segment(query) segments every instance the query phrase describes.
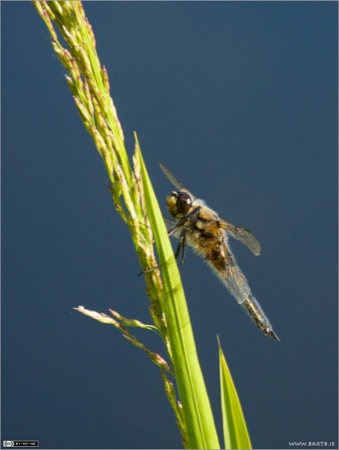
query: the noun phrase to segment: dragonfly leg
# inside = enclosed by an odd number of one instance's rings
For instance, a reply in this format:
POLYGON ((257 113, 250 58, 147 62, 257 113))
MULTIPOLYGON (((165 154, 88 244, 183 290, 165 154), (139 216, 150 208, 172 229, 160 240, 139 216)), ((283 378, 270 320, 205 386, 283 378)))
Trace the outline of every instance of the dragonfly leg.
POLYGON ((144 275, 151 272, 156 269, 160 269, 160 267, 161 266, 158 265, 154 266, 144 271, 139 272, 138 275, 139 276, 144 275))
POLYGON ((180 242, 181 248, 181 258, 180 262, 183 264, 185 260, 186 254, 186 234, 184 231, 181 235, 179 242, 180 242))
POLYGON ((178 244, 177 248, 175 252, 175 257, 177 260, 181 252, 180 264, 181 263, 183 264, 185 259, 186 253, 186 235, 185 231, 182 231, 180 235, 178 244))

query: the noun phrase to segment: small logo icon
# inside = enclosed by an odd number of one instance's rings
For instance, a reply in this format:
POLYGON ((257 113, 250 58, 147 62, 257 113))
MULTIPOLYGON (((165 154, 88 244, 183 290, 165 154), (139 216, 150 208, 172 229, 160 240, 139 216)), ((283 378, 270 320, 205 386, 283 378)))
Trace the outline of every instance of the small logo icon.
POLYGON ((39 447, 39 441, 37 440, 3 440, 3 447, 39 447))

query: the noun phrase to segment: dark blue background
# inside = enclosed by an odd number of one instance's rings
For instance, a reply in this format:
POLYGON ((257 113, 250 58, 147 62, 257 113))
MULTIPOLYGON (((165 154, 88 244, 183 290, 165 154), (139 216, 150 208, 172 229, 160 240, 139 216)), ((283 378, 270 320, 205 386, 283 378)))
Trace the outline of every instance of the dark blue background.
MULTIPOLYGON (((133 133, 136 129, 161 206, 171 187, 157 165, 161 159, 185 185, 233 224, 250 228, 262 245, 262 255, 257 258, 236 241, 232 247, 252 289, 281 337, 280 344, 263 336, 199 258, 190 252, 181 270, 201 361, 218 428, 221 432, 216 334, 220 338, 243 405, 254 448, 287 449, 292 441, 334 441, 337 449, 337 30, 337 2, 125 2, 85 2, 86 13, 94 29, 101 61, 108 69, 112 93, 131 154, 133 150, 133 133)), ((47 30, 30 2, 2 2, 2 14, 2 432, 1 439, 38 439, 42 448, 181 448, 180 437, 157 370, 145 354, 125 341, 114 328, 92 321, 71 309, 80 304, 99 312, 111 307, 126 316, 150 322, 143 279, 136 276, 140 269, 127 229, 112 206, 104 167, 78 115, 64 78, 64 70, 52 50, 47 30)), ((157 337, 145 332, 137 335, 153 349, 165 354, 157 337)))

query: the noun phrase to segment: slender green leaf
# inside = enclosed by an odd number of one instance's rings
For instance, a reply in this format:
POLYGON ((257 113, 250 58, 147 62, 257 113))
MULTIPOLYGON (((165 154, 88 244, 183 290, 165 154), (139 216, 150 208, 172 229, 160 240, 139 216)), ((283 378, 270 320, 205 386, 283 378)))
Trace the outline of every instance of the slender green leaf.
POLYGON ((220 448, 209 400, 199 363, 188 311, 180 276, 159 206, 152 187, 141 155, 140 155, 142 175, 149 218, 153 231, 160 262, 160 268, 163 276, 164 288, 164 294, 161 300, 167 327, 169 343, 169 351, 171 355, 176 379, 182 405, 188 435, 189 447, 200 449, 204 448, 215 449, 220 448))
POLYGON ((221 391, 221 400, 224 440, 226 449, 250 449, 252 448, 250 439, 240 401, 231 375, 218 338, 219 356, 220 381, 221 391))

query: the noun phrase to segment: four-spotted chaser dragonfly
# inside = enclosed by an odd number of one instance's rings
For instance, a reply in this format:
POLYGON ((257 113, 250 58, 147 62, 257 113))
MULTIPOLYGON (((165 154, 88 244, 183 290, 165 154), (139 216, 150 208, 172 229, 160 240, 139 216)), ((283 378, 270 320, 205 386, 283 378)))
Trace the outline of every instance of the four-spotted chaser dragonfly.
POLYGON ((166 199, 168 211, 176 221, 166 221, 170 224, 168 234, 179 239, 179 243, 175 255, 177 259, 181 252, 181 263, 185 260, 186 244, 190 245, 204 259, 214 272, 218 276, 229 291, 244 308, 260 330, 267 336, 279 340, 270 323, 256 299, 252 294, 245 277, 238 265, 229 245, 228 239, 230 235, 244 244, 256 255, 260 255, 260 245, 250 231, 241 227, 236 227, 220 218, 217 213, 208 207, 203 200, 197 198, 180 183, 166 167, 160 163, 161 169, 178 191, 171 192, 166 199))

